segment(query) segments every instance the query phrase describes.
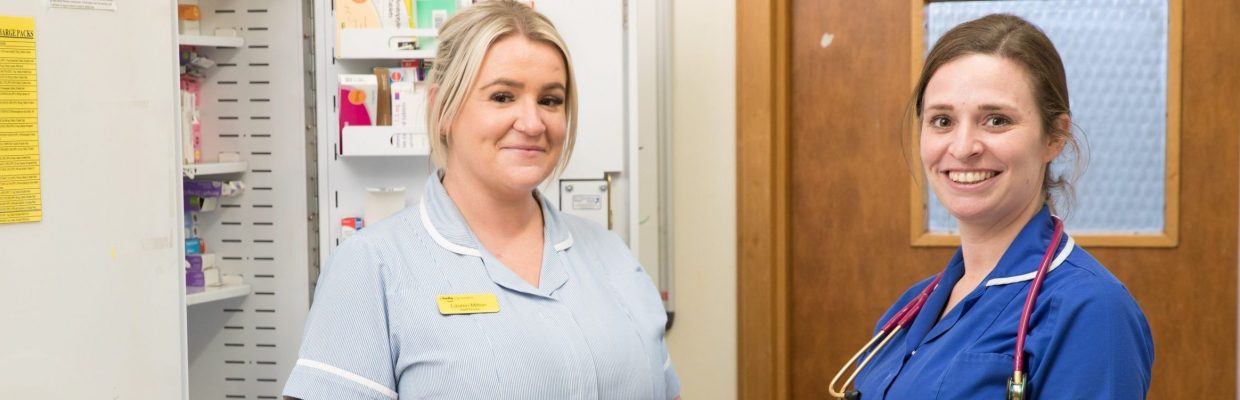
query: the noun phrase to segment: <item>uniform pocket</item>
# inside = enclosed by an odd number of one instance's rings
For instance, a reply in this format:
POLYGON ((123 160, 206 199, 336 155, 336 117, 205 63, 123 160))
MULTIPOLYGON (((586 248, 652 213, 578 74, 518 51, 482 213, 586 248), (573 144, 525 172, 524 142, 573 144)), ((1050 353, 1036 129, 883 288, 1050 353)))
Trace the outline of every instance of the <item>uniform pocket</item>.
POLYGON ((976 353, 962 352, 954 358, 945 373, 939 388, 936 398, 953 400, 966 399, 1003 399, 1006 394, 1007 381, 1012 376, 1014 361, 1012 355, 997 353, 976 353))

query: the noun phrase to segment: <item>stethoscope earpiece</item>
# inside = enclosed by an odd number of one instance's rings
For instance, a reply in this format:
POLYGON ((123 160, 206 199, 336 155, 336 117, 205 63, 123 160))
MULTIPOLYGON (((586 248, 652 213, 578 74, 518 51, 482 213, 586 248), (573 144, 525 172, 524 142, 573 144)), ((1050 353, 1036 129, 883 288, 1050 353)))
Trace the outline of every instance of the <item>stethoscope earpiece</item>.
POLYGON ((847 400, 861 400, 861 394, 859 391, 855 390, 851 390, 846 393, 844 399, 847 400))

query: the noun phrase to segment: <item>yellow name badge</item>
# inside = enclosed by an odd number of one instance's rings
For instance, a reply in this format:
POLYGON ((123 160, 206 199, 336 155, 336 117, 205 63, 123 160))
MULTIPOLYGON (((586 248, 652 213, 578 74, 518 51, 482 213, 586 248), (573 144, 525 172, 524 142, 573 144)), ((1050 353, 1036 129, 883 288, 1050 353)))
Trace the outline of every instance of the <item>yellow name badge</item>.
POLYGON ((499 312, 499 307, 497 296, 492 293, 480 293, 476 294, 463 294, 441 295, 437 296, 437 301, 439 312, 443 315, 472 314, 481 313, 495 313, 499 312))

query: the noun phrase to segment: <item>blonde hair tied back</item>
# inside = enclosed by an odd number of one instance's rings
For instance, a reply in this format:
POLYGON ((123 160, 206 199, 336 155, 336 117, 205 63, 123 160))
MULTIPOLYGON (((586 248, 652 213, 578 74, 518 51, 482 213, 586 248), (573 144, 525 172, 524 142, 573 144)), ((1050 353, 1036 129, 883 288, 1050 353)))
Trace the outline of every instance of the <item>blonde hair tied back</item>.
POLYGON ((483 60, 491 45, 503 38, 513 35, 521 35, 532 41, 549 44, 557 49, 563 58, 566 74, 566 87, 565 106, 567 127, 562 154, 552 175, 557 176, 563 171, 571 156, 576 134, 577 97, 574 71, 567 46, 550 20, 528 6, 512 0, 491 0, 478 3, 462 10, 447 20, 439 32, 436 54, 427 80, 436 93, 427 106, 427 124, 432 162, 439 167, 445 166, 447 148, 451 132, 447 130, 458 114, 477 78, 483 60))

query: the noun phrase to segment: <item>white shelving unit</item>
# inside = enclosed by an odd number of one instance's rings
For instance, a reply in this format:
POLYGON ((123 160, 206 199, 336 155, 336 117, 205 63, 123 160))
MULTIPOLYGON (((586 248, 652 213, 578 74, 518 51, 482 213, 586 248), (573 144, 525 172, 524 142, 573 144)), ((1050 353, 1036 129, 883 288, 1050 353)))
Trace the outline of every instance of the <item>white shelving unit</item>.
POLYGON ((240 284, 216 286, 196 287, 186 287, 186 305, 189 306, 216 301, 247 296, 251 294, 252 290, 251 284, 240 284))
POLYGON ((205 163, 187 164, 183 165, 183 174, 186 178, 193 179, 197 177, 243 173, 248 167, 248 163, 243 160, 238 162, 212 163, 205 163))
POLYGON ((435 54, 435 48, 421 49, 402 49, 402 43, 409 43, 418 38, 432 38, 437 36, 438 32, 434 29, 342 29, 338 59, 351 60, 400 59, 426 59, 433 58, 435 54))
POLYGON ((215 36, 205 35, 180 35, 178 38, 178 44, 184 46, 218 47, 219 48, 239 48, 244 46, 244 39, 241 37, 215 36))
POLYGON ((341 219, 363 216, 366 193, 369 188, 406 188, 406 203, 410 204, 421 196, 424 177, 430 172, 429 145, 423 124, 409 127, 391 126, 349 126, 340 131, 336 107, 340 74, 372 74, 375 67, 400 67, 402 60, 433 60, 436 45, 425 39, 438 37, 438 29, 402 29, 390 28, 374 29, 346 28, 337 30, 331 0, 320 0, 316 3, 316 77, 318 82, 319 170, 319 222, 320 263, 326 260, 339 241, 341 219), (401 49, 402 45, 417 38, 422 46, 419 50, 401 49))

